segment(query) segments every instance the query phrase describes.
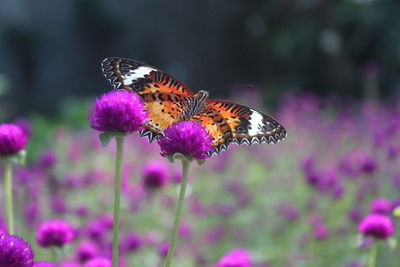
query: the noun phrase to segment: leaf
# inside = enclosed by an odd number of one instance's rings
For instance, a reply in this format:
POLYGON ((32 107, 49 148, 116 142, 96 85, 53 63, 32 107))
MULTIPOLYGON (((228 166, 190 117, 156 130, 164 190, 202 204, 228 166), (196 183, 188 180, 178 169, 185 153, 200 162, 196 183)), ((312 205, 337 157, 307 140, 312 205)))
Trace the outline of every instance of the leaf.
POLYGON ((198 165, 203 165, 206 161, 206 159, 198 159, 197 161, 198 165))
POLYGON ((114 135, 112 132, 106 132, 99 134, 99 139, 103 147, 106 147, 110 142, 114 135))
POLYGON ((170 163, 174 163, 174 159, 173 155, 168 155, 166 156, 168 160, 170 163))
POLYGON ((174 153, 176 154, 168 155, 167 156, 167 157, 170 163, 174 163, 176 159, 191 161, 194 159, 189 155, 185 155, 180 153, 174 153))

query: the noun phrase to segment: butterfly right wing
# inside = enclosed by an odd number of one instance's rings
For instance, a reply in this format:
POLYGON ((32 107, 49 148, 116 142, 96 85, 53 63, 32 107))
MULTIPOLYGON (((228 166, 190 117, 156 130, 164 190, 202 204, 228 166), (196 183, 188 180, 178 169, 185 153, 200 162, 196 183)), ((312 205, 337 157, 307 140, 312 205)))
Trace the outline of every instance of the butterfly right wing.
POLYGON ((242 105, 237 104, 233 102, 216 100, 207 100, 207 107, 214 110, 224 119, 222 124, 228 124, 230 131, 230 136, 226 134, 226 140, 214 150, 211 153, 219 154, 223 150, 227 149, 230 143, 245 144, 250 145, 256 143, 276 143, 284 139, 287 135, 285 128, 279 123, 271 117, 258 111, 242 105))
POLYGON ((111 57, 103 60, 101 66, 103 75, 115 89, 123 89, 135 92, 141 95, 143 94, 156 93, 168 93, 192 97, 194 95, 184 83, 180 81, 160 70, 143 63, 137 61, 115 57, 111 57))

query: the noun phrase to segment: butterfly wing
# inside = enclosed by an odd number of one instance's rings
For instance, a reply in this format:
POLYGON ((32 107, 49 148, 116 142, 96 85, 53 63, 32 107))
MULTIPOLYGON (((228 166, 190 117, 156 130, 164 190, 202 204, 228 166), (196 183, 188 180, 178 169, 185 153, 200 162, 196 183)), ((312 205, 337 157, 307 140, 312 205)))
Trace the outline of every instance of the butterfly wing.
MULTIPOLYGON (((269 116, 251 108, 231 102, 215 100, 207 100, 207 109, 211 109, 220 116, 217 117, 224 119, 219 121, 215 120, 214 123, 219 127, 221 125, 226 128, 225 124, 227 124, 231 134, 224 134, 224 139, 222 143, 221 139, 215 149, 208 154, 219 154, 221 151, 226 150, 230 143, 245 144, 250 145, 256 143, 276 143, 284 139, 287 135, 285 128, 275 120, 269 116)), ((216 131, 215 133, 210 132, 214 138, 216 134, 220 135, 224 131, 216 131)), ((208 125, 210 121, 205 124, 208 125)))
POLYGON ((159 138, 159 137, 165 129, 174 123, 182 120, 181 115, 187 101, 186 97, 179 95, 168 93, 162 93, 159 92, 155 93, 150 93, 141 95, 141 97, 144 101, 145 105, 145 109, 148 111, 149 117, 149 122, 145 125, 146 129, 140 132, 141 137, 147 136, 151 142, 152 141, 159 138))
POLYGON ((137 61, 115 57, 111 57, 103 60, 101 66, 103 75, 115 89, 124 89, 136 92, 141 95, 143 94, 156 93, 160 92, 163 93, 169 93, 187 96, 193 96, 193 94, 187 86, 182 82, 170 76, 164 72, 148 65, 137 61))
POLYGON ((219 150, 219 151, 227 149, 229 142, 232 138, 232 132, 230 127, 226 119, 217 111, 211 106, 207 106, 202 112, 197 114, 192 117, 191 121, 200 122, 206 129, 212 137, 212 145, 215 146, 215 150, 219 150))

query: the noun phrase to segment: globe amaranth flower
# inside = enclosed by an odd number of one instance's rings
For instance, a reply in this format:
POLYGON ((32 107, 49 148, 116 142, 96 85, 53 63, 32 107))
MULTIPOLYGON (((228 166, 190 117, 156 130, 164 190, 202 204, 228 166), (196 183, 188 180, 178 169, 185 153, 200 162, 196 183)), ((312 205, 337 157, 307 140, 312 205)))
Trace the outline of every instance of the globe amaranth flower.
POLYGON ((377 239, 385 239, 389 237, 393 234, 394 230, 394 226, 392 221, 389 216, 378 214, 369 214, 362 220, 358 227, 359 232, 361 233, 365 236, 371 236, 377 239))
POLYGON ((37 233, 37 243, 43 247, 58 246, 63 246, 63 245, 71 242, 74 238, 75 234, 72 226, 68 223, 64 221, 60 220, 52 220, 42 223, 39 227, 37 233))
POLYGON ((0 234, 0 267, 33 267, 33 253, 31 248, 29 244, 19 237, 5 234, 0 234))
POLYGON ((329 236, 329 231, 325 224, 323 223, 318 223, 314 225, 313 228, 314 237, 319 240, 324 240, 328 238, 329 236))
POLYGON ((95 258, 99 256, 100 252, 98 245, 94 242, 90 241, 86 240, 88 241, 83 241, 78 244, 76 251, 76 255, 77 259, 81 262, 85 262, 93 258, 95 258))
POLYGON ((182 122, 175 123, 171 125, 171 126, 164 130, 164 136, 159 139, 158 143, 161 148, 161 155, 163 156, 172 155, 176 153, 179 153, 190 156, 196 159, 206 159, 207 157, 205 153, 213 150, 212 141, 212 137, 200 123, 191 121, 184 121, 182 122))
POLYGON ((33 265, 33 267, 56 267, 56 265, 50 262, 35 262, 33 265))
POLYGON ((137 234, 135 233, 130 232, 125 234, 121 242, 121 250, 125 253, 129 253, 135 251, 139 249, 143 246, 143 238, 137 234))
POLYGON ((73 262, 65 262, 60 264, 59 263, 58 267, 81 267, 81 265, 77 263, 73 262))
POLYGON ((144 104, 136 93, 131 92, 124 90, 120 90, 116 91, 112 91, 105 94, 96 99, 95 103, 92 108, 88 119, 89 119, 91 128, 103 132, 112 132, 131 133, 142 129, 148 118, 148 113, 144 109, 144 104))
POLYGON ((241 248, 237 248, 232 250, 221 258, 216 267, 251 267, 251 260, 249 252, 246 250, 241 248))
POLYGON ((85 267, 111 267, 112 265, 111 261, 107 258, 102 257, 99 257, 92 259, 85 263, 84 266, 85 267))
POLYGON ((142 170, 142 174, 143 184, 146 189, 151 189, 149 190, 160 188, 166 185, 167 184, 169 179, 167 166, 164 163, 160 162, 153 161, 146 164, 144 166, 142 170))
POLYGON ((15 154, 23 150, 27 142, 27 136, 25 132, 18 126, 13 124, 1 124, 0 127, 0 156, 6 156, 10 155, 15 154))
POLYGON ((388 199, 384 198, 375 198, 371 203, 370 207, 372 213, 387 214, 389 214, 392 210, 392 201, 388 199))
POLYGON ((49 168, 53 166, 57 163, 57 155, 51 150, 47 150, 43 151, 39 158, 38 165, 43 168, 49 168))

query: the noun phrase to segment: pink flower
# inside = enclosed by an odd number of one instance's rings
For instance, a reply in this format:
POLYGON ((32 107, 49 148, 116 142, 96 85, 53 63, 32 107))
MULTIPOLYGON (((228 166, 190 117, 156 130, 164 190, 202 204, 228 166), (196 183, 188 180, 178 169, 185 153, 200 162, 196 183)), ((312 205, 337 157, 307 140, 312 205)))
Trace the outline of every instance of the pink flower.
POLYGON ((144 104, 136 93, 123 90, 116 91, 112 91, 102 95, 96 101, 92 108, 88 119, 89 119, 91 128, 103 132, 112 132, 131 133, 142 129, 148 118, 148 114, 144 109, 144 104))

